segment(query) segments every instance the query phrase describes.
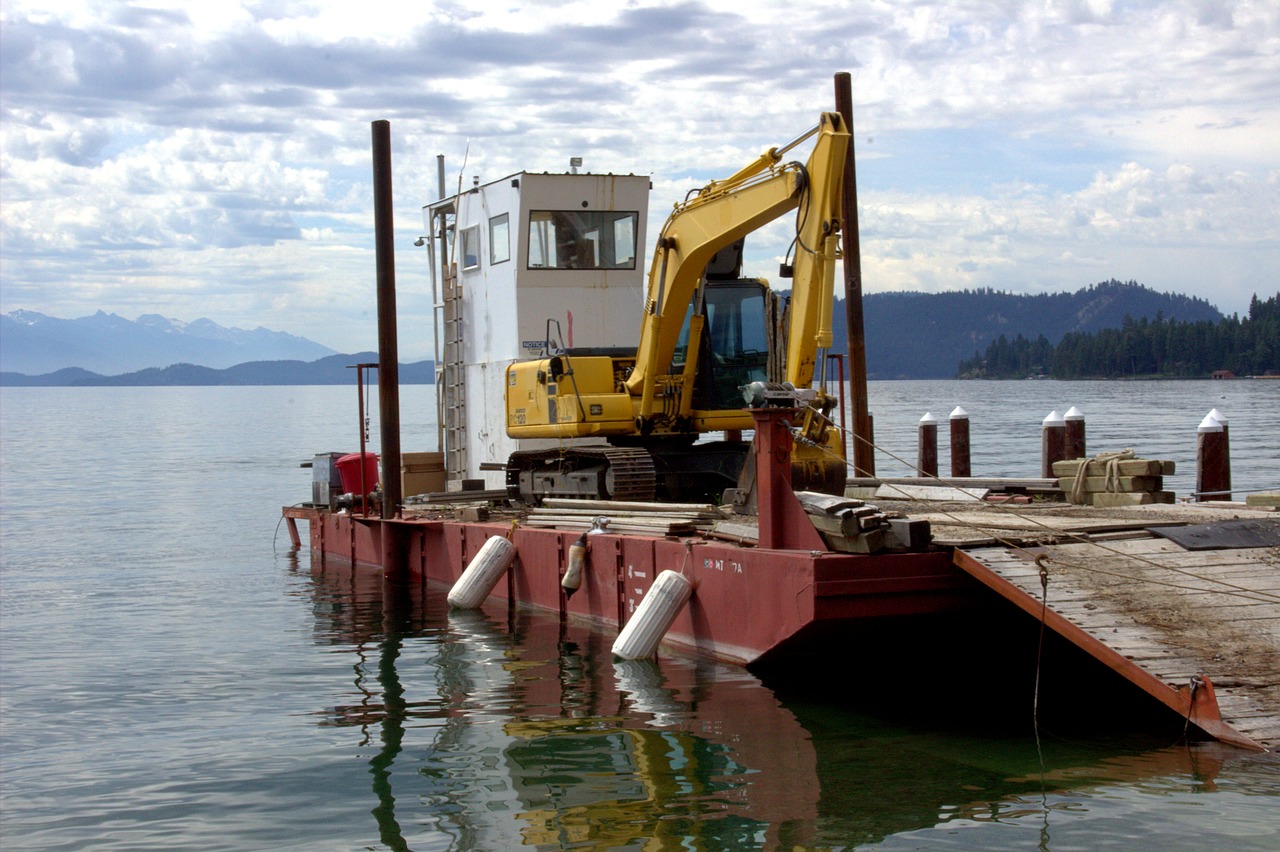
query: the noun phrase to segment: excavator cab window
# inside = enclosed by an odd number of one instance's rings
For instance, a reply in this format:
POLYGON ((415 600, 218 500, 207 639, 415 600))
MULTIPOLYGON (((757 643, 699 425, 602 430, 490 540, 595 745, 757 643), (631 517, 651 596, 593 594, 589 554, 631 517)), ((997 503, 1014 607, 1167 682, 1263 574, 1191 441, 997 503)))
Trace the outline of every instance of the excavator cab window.
MULTIPOLYGON (((754 381, 764 381, 767 377, 769 350, 765 305, 768 290, 759 282, 747 280, 707 281, 704 303, 705 320, 694 387, 693 408, 701 410, 722 410, 743 408, 740 387, 754 381)), ((693 308, 692 304, 686 315, 671 367, 673 373, 683 370, 688 348, 688 337, 693 308)))

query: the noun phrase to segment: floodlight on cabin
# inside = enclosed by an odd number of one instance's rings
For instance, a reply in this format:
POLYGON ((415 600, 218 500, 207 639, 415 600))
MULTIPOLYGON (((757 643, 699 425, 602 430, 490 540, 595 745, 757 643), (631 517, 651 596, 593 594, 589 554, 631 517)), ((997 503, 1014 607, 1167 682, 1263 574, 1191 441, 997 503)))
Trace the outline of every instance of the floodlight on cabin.
POLYGON ((571 174, 577 174, 579 169, 583 163, 583 159, 580 157, 571 157, 570 162, 571 174))

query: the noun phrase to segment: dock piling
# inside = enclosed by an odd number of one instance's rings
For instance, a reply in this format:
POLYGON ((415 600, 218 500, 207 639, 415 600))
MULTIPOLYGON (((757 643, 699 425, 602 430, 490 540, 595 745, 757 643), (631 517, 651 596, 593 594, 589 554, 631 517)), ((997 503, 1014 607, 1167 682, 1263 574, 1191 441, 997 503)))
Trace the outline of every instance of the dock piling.
POLYGON ((1200 423, 1197 430, 1196 502, 1227 501, 1231 500, 1231 487, 1228 432, 1226 422, 1215 407, 1200 423))
POLYGON ((1041 478, 1054 478, 1053 463, 1066 459, 1065 421, 1055 408, 1042 420, 1042 453, 1041 478))
POLYGON ((1086 445, 1085 414, 1073 405, 1063 417, 1065 430, 1064 435, 1064 450, 1066 459, 1086 458, 1086 445))
MULTIPOLYGON (((373 172, 379 366, 378 366, 383 498, 381 517, 384 521, 395 518, 401 509, 402 497, 398 360, 390 129, 388 120, 377 120, 371 124, 373 172)), ((383 524, 383 570, 389 576, 402 577, 407 569, 400 540, 390 525, 383 524)))
POLYGON ((950 439, 951 477, 971 477, 970 452, 970 422, 968 413, 958 405, 949 415, 950 439))
POLYGON ((874 443, 868 400, 865 336, 862 295, 862 279, 855 156, 851 76, 850 72, 839 72, 834 77, 836 109, 841 115, 850 134, 849 147, 844 166, 841 212, 841 241, 842 245, 851 396, 852 454, 856 476, 875 476, 874 443))
POLYGON ((917 471, 919 475, 936 477, 938 472, 937 426, 937 420, 929 411, 919 420, 918 431, 917 471))

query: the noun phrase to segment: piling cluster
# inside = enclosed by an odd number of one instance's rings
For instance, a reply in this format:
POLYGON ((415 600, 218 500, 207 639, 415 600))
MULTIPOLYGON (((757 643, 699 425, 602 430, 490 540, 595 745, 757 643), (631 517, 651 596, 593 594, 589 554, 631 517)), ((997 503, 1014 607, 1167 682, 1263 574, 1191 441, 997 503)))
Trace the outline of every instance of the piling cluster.
MULTIPOLYGON (((1062 480, 1061 487, 1075 503, 1110 506, 1174 502, 1174 494, 1163 489, 1163 477, 1174 474, 1174 461, 1130 458, 1119 459, 1115 453, 1090 458, 1086 451, 1085 415, 1073 405, 1064 415, 1052 410, 1042 421, 1041 478, 1062 480)), ((1198 426, 1195 501, 1231 500, 1231 482, 1227 418, 1214 407, 1198 426)), ((951 460, 951 478, 971 477, 969 414, 958 405, 950 414, 951 460)), ((927 411, 918 423, 916 470, 919 476, 938 477, 938 419, 927 411)))

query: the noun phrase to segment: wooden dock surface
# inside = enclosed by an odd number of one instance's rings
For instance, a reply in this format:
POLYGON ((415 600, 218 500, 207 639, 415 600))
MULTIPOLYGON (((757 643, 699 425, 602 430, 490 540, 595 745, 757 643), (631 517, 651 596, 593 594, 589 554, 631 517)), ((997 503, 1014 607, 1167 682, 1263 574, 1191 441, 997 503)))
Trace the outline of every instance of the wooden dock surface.
MULTIPOLYGON (((978 542, 989 534, 1005 538, 989 514, 984 531, 969 548, 956 550, 956 564, 1037 618, 1044 614, 1046 624, 1217 738, 1247 747, 1280 748, 1280 547, 1187 550, 1168 539, 1145 532, 1132 519, 1109 514, 1091 519, 1080 516, 1063 518, 1057 538, 1045 530, 1056 523, 1049 517, 1032 524, 1007 516, 1013 537, 1034 527, 1036 540, 1022 546, 989 546, 978 542), (1215 697, 1220 720, 1213 719, 1212 704, 1204 702, 1205 694, 1215 697), (1200 675, 1207 676, 1213 687, 1198 694, 1200 675), (1046 569, 1047 609, 1043 608, 1042 566, 1046 569)), ((1137 512, 1137 521, 1168 523, 1169 508, 1163 516, 1137 512)), ((1187 515, 1194 523, 1203 523, 1203 514, 1187 515)))

